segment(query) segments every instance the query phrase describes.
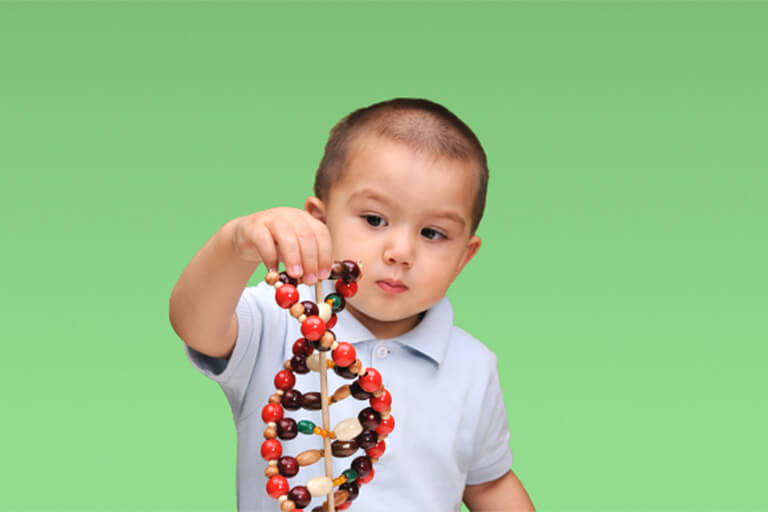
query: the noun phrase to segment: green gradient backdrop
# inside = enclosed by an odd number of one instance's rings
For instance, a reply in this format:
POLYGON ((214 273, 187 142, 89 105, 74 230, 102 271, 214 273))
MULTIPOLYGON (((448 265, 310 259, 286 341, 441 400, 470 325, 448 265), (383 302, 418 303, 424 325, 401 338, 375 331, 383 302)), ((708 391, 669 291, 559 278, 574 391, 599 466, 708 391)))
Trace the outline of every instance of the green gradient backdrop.
POLYGON ((488 207, 479 231, 485 245, 450 291, 459 323, 499 354, 517 472, 540 511, 661 511, 768 510, 764 486, 766 450, 766 295, 768 159, 766 153, 768 6, 760 2, 287 3, 283 2, 0 2, 0 207, 2 214, 2 412, 0 510, 235 510, 235 430, 224 394, 188 364, 167 317, 170 288, 198 248, 228 219, 277 205, 303 205, 329 129, 338 118, 354 108, 394 96, 423 96, 444 103, 473 127, 488 151, 491 175, 488 207))

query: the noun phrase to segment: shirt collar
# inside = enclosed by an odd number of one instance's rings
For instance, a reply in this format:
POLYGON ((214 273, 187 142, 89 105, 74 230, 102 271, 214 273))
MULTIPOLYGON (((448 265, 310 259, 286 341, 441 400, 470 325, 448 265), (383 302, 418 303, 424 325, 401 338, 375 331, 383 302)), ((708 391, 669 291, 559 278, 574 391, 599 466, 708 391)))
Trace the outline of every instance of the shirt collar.
MULTIPOLYGON (((450 333, 453 325, 453 309, 448 297, 444 297, 427 311, 422 320, 411 330, 393 339, 427 356, 438 365, 442 363, 448 347, 450 333)), ((338 322, 332 329, 339 341, 345 341, 353 344, 376 339, 372 332, 345 309, 338 314, 338 322)), ((323 282, 323 288, 324 296, 335 291, 334 281, 328 280, 323 282)))

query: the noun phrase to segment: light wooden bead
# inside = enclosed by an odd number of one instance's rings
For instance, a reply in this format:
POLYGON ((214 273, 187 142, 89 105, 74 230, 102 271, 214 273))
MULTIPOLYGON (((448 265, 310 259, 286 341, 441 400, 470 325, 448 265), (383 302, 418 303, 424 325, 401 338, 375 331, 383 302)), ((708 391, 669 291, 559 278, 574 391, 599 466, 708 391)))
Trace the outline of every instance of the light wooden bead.
POLYGON ((307 482, 306 486, 310 493, 314 497, 320 497, 326 495, 330 492, 333 487, 333 484, 331 479, 325 476, 321 477, 316 477, 311 479, 307 482))
POLYGON ((282 495, 278 497, 278 502, 282 503, 286 501, 288 498, 288 496, 286 495, 282 495))
POLYGON ((335 365, 332 359, 331 358, 327 358, 329 359, 326 359, 326 365, 328 369, 332 369, 335 365))
POLYGON ((315 350, 306 360, 306 366, 312 371, 319 372, 320 368, 319 353, 315 350))
POLYGON ((303 323, 305 319, 306 321, 307 316, 304 314, 302 314, 297 318, 300 323, 303 323))
POLYGON ((276 289, 280 287, 284 284, 282 281, 278 280, 278 281, 273 284, 273 285, 276 289))
POLYGON ((277 424, 274 422, 268 422, 267 425, 268 427, 275 428, 277 427, 277 424))
POLYGON ((386 441, 387 437, 387 435, 378 435, 377 437, 377 441, 379 442, 386 441))
POLYGON ((323 457, 323 450, 315 449, 310 449, 302 452, 297 455, 296 459, 300 467, 301 466, 307 466, 313 464, 319 460, 323 457))
POLYGON ((391 414, 391 407, 389 407, 380 413, 382 418, 387 417, 391 414))
POLYGON ((377 398, 381 396, 382 395, 385 388, 383 384, 377 389, 377 390, 373 392, 373 396, 377 398))
POLYGON ((277 393, 273 393, 272 396, 271 394, 268 401, 271 403, 280 403, 281 401, 281 395, 277 393))
POLYGON ((277 437, 277 433, 276 429, 271 427, 267 427, 264 432, 264 435, 265 439, 274 439, 277 437))
POLYGON ((279 474, 279 469, 275 466, 268 466, 265 470, 265 475, 267 478, 271 478, 271 477, 276 475, 279 474))
POLYGON ((331 348, 333 344, 335 341, 335 337, 332 332, 328 331, 326 331, 321 337, 320 341, 320 345, 325 348, 331 348))
POLYGON ((267 273, 265 277, 265 281, 270 285, 274 285, 275 283, 279 281, 279 273, 278 273, 274 271, 271 271, 267 273))
POLYGON ((318 315, 323 321, 327 323, 330 319, 332 315, 332 309, 330 305, 324 302, 320 302, 322 303, 317 304, 318 310, 319 311, 318 315))
POLYGON ((277 467, 278 461, 273 459, 268 462, 268 465, 271 466, 277 467))
POLYGON ((363 427, 357 417, 343 420, 337 424, 334 430, 337 439, 341 441, 350 441, 356 438, 363 431, 363 427))
POLYGON ((284 363, 284 369, 288 370, 292 370, 291 360, 286 360, 284 363))
POLYGON ((304 306, 302 302, 295 302, 290 308, 290 314, 295 318, 297 318, 303 314, 305 310, 304 306))
POLYGON ((338 341, 334 341, 334 342, 331 346, 331 350, 335 350, 337 349, 339 345, 338 341))
POLYGON ((374 457, 370 457, 371 462, 372 464, 376 464, 379 460, 379 459, 374 457))
POLYGON ((348 385, 343 385, 336 390, 333 394, 331 398, 331 403, 338 402, 350 396, 351 395, 350 386, 348 385))
POLYGON ((295 504, 292 500, 287 500, 282 503, 280 508, 281 512, 291 512, 295 510, 295 504))
POLYGON ((350 372, 354 374, 358 374, 363 367, 362 362, 358 359, 356 359, 349 367, 350 372))

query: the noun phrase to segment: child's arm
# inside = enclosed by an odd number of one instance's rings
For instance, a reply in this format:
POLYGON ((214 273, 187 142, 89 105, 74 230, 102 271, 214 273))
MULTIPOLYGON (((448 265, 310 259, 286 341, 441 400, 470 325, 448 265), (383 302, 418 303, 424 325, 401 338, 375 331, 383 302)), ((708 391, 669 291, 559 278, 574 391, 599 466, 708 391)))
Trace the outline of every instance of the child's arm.
POLYGON ((535 509, 527 493, 516 475, 511 470, 503 476, 495 480, 481 484, 466 486, 463 497, 464 504, 473 512, 535 512, 535 509))
POLYGON ((169 311, 170 321, 178 336, 189 346, 202 353, 212 357, 227 358, 231 356, 236 341, 238 325, 235 311, 241 295, 254 271, 262 262, 269 268, 277 269, 279 261, 284 262, 289 276, 308 278, 307 274, 327 278, 330 273, 331 259, 331 245, 330 236, 324 224, 304 211, 293 208, 276 208, 233 219, 226 223, 200 250, 185 269, 172 291, 169 311))

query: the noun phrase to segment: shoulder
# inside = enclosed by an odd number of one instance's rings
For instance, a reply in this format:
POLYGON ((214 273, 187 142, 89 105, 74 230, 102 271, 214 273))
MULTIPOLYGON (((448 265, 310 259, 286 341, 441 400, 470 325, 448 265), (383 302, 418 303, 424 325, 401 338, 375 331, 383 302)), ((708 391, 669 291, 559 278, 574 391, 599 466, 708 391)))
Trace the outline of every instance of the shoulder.
POLYGON ((459 357, 466 362, 471 361, 474 366, 480 364, 489 369, 496 370, 497 364, 497 358, 494 352, 483 343, 471 334, 458 326, 453 325, 451 331, 451 352, 459 357))

